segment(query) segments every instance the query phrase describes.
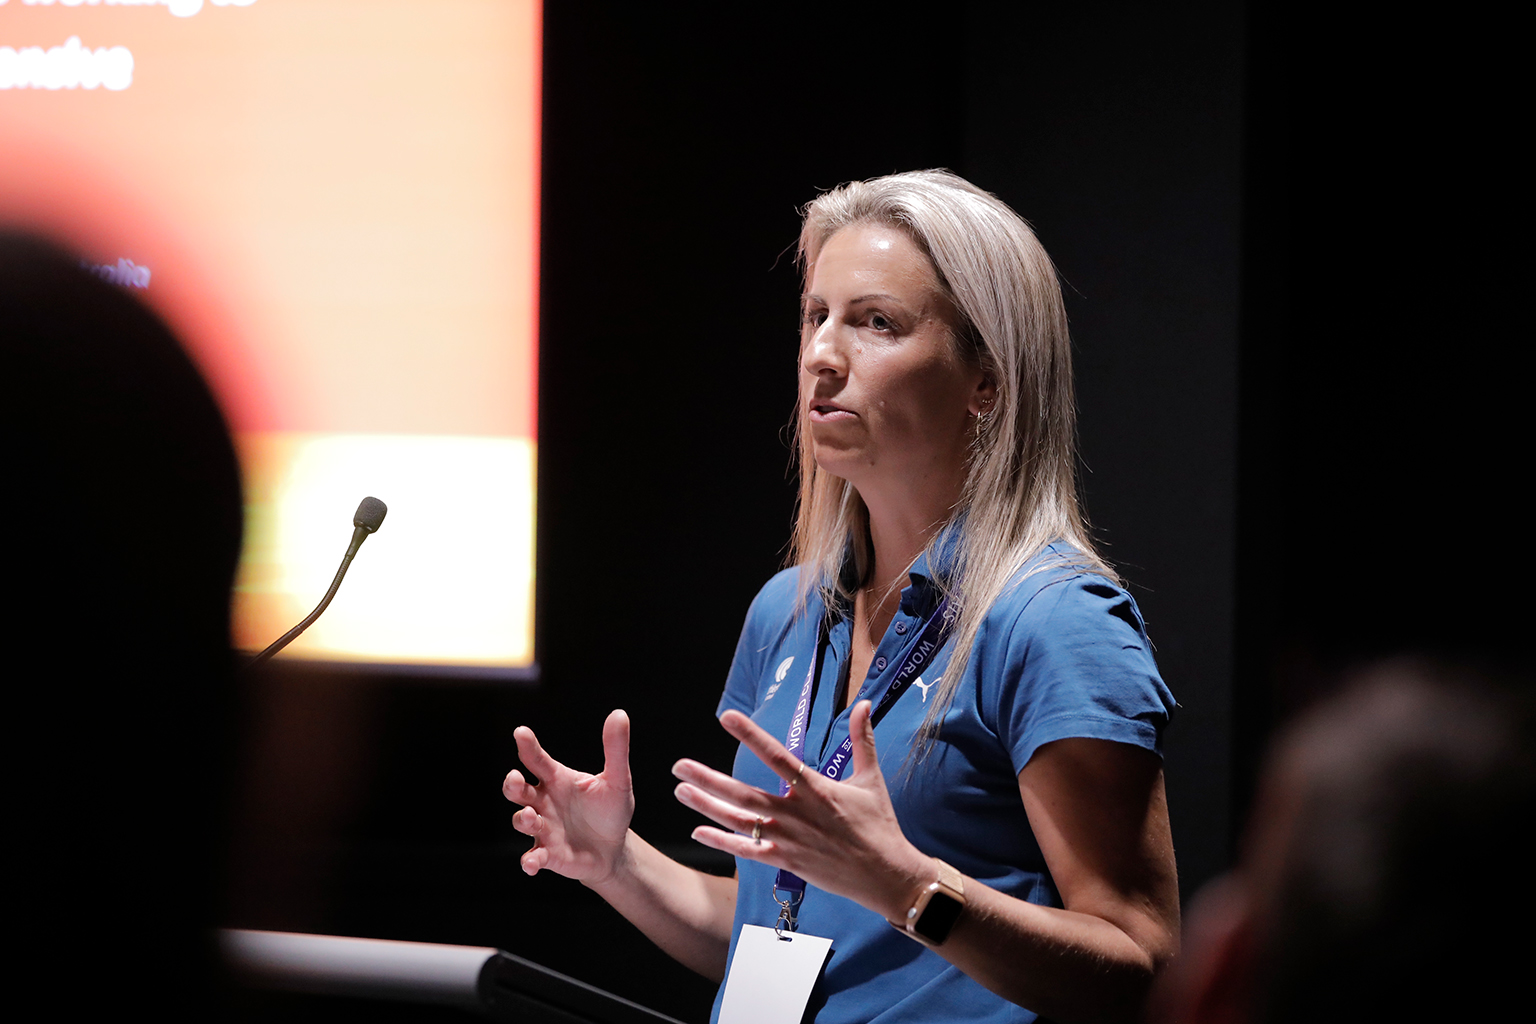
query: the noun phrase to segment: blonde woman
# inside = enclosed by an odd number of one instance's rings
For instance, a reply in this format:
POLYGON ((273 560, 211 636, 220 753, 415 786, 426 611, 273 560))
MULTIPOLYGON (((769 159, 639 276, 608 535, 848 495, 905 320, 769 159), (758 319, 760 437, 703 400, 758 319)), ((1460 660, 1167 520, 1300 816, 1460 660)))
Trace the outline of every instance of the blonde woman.
POLYGON ((736 878, 706 876, 665 857, 629 830, 628 718, 616 710, 604 725, 605 772, 593 777, 553 761, 526 727, 517 732, 520 756, 541 782, 510 772, 503 792, 522 807, 513 822, 536 841, 521 866, 580 878, 681 962, 710 977, 789 970, 759 962, 762 932, 830 938, 832 950, 808 1000, 814 1020, 1134 1020, 1152 979, 1177 951, 1179 911, 1158 744, 1174 703, 1158 674, 1138 610, 1094 549, 1076 500, 1071 348, 1055 269, 1027 225, 1001 201, 948 172, 924 171, 847 184, 807 206, 799 248, 805 273, 799 367, 800 498, 792 567, 768 582, 751 606, 720 705, 720 724, 741 743, 731 776, 687 759, 676 764, 677 798, 721 826, 696 829, 694 839, 737 857, 736 878))

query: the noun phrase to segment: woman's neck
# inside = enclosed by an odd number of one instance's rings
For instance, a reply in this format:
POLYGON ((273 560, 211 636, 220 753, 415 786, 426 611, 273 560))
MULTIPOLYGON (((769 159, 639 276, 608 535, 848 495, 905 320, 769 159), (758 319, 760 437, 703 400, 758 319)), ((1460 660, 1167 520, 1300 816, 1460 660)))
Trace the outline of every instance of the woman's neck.
POLYGON ((905 501, 888 503, 866 500, 874 559, 873 572, 854 597, 854 631, 844 704, 851 707, 864 682, 875 650, 898 609, 900 592, 907 585, 909 568, 948 519, 958 498, 958 492, 952 496, 945 494, 934 500, 914 500, 910 493, 905 501))
POLYGON ((942 493, 907 493, 902 501, 865 500, 869 516, 869 530, 874 556, 873 570, 864 587, 882 603, 885 596, 899 592, 906 585, 908 569, 952 515, 959 498, 959 484, 952 488, 944 488, 942 493))

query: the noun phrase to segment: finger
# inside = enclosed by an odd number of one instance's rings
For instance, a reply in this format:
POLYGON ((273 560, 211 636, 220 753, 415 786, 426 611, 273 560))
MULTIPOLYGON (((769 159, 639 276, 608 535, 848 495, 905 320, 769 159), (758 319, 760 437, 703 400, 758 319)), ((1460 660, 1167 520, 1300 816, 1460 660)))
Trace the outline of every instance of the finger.
POLYGON ((536 788, 527 782, 520 771, 514 769, 509 773, 504 781, 502 789, 504 797, 508 800, 525 806, 534 804, 537 794, 536 788))
POLYGON ((520 865, 526 874, 530 876, 536 875, 538 871, 547 866, 548 860, 548 851, 542 847, 536 846, 524 853, 520 859, 520 865))
POLYGON ((673 766, 673 773, 678 779, 726 802, 749 811, 754 814, 767 813, 772 809, 774 797, 755 787, 747 784, 690 759, 682 759, 673 766))
POLYGON ((605 760, 603 775, 617 789, 626 791, 632 788, 629 760, 630 732, 630 723, 626 712, 616 708, 606 719, 602 732, 605 760))
POLYGON ((548 825, 537 811, 530 807, 526 807, 513 815, 512 821, 515 829, 523 834, 536 837, 540 835, 548 825))
POLYGON ((532 730, 525 726, 519 726, 514 732, 514 738, 517 744, 520 758, 527 767, 541 780, 548 781, 563 765, 554 759, 543 749, 532 730))
POLYGON ((736 710, 728 710, 720 719, 722 726, 734 737, 760 758, 772 770, 784 780, 799 779, 804 782, 812 773, 801 775, 802 761, 747 716, 736 710))
POLYGON ((749 835, 742 835, 707 826, 700 826, 692 832, 691 837, 703 845, 742 858, 765 862, 780 867, 781 852, 777 844, 765 836, 755 841, 749 835))
POLYGON ((758 821, 772 820, 765 816, 720 799, 684 781, 676 787, 674 793, 680 803, 708 817, 726 828, 749 833, 758 821))
POLYGON ((867 699, 856 704, 850 715, 850 733, 854 740, 852 753, 853 773, 854 778, 868 779, 880 773, 872 719, 872 703, 867 699))

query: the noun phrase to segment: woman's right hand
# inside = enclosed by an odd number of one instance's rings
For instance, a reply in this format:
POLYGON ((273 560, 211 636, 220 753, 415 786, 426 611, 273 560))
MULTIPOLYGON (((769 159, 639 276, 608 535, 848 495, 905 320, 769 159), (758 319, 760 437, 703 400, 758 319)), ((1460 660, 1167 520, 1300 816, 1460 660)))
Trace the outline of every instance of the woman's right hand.
POLYGON ((574 771, 550 757, 527 726, 518 727, 514 733, 520 759, 541 781, 535 787, 516 769, 507 774, 502 790, 507 799, 524 806, 512 817, 515 829, 534 838, 534 846, 520 857, 521 868, 531 876, 543 868, 591 884, 600 884, 612 877, 623 850, 635 805, 628 759, 630 725, 626 712, 617 709, 609 715, 603 726, 604 771, 597 775, 574 771))

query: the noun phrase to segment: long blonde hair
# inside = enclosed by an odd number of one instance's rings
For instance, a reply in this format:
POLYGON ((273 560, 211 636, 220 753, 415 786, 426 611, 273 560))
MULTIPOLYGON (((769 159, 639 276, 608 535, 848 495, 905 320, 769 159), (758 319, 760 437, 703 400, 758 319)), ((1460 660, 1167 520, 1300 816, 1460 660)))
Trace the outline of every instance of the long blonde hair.
MULTIPOLYGON (((960 603, 950 660, 918 736, 919 760, 926 754, 963 675, 980 626, 994 602, 1018 579, 1024 566, 1052 541, 1066 541, 1077 553, 1057 560, 1119 581, 1095 549, 1077 498, 1075 408, 1067 319, 1056 270, 1030 227, 1002 201, 948 171, 928 169, 849 183, 821 195, 804 208, 799 254, 806 280, 824 243, 841 229, 858 224, 884 224, 904 231, 928 258, 962 322, 951 325, 957 350, 996 384, 996 399, 978 421, 962 498, 950 517, 967 520, 955 558, 938 583, 960 603)), ((801 566, 801 602, 818 592, 828 607, 851 604, 872 563, 866 509, 854 487, 816 466, 803 400, 795 420, 800 477, 799 499, 790 562, 801 566), (851 589, 841 570, 851 549, 858 584, 851 589)))

